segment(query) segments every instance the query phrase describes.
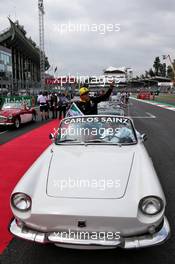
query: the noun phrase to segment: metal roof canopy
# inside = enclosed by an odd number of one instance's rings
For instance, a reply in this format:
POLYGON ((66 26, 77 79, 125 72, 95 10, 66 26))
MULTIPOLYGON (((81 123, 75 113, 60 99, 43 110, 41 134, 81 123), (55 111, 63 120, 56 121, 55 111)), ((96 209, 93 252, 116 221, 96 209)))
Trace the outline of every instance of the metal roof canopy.
POLYGON ((8 47, 7 48, 15 47, 24 54, 25 54, 25 56, 30 58, 33 61, 38 64, 40 63, 40 53, 39 48, 38 48, 35 46, 33 41, 25 36, 25 32, 26 33, 22 27, 16 24, 9 19, 11 27, 0 35, 0 43, 1 45, 4 44, 8 47))

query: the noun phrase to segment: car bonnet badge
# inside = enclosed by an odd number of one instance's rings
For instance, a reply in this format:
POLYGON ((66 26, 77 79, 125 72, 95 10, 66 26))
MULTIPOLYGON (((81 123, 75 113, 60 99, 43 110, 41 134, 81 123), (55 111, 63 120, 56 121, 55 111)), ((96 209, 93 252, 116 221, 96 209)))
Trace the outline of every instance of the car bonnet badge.
POLYGON ((78 227, 80 227, 81 228, 86 227, 86 221, 84 220, 79 220, 78 223, 78 227))

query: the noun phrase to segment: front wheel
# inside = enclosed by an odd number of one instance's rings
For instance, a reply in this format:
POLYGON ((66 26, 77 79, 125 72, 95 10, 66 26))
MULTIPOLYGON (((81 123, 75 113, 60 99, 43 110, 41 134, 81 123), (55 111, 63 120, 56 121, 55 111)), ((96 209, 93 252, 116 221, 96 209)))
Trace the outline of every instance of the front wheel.
POLYGON ((14 122, 14 126, 17 130, 20 126, 20 119, 19 118, 15 118, 14 122))

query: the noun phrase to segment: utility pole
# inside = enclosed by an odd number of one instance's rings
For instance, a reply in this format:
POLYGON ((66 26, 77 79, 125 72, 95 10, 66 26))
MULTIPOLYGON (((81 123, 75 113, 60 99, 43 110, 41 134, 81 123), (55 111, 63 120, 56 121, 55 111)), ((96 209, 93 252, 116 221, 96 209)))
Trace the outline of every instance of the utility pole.
POLYGON ((43 0, 38 0, 38 4, 39 18, 39 40, 40 56, 40 72, 41 90, 44 90, 45 84, 45 60, 44 43, 44 13, 45 15, 44 9, 43 0))

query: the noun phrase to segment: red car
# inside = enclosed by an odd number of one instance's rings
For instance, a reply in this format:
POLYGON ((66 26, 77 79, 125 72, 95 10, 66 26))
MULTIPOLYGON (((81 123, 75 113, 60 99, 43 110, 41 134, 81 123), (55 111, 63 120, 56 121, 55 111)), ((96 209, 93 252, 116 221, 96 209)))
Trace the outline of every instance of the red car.
POLYGON ((36 119, 36 113, 35 109, 29 107, 25 104, 23 103, 11 102, 9 103, 5 103, 0 111, 0 126, 14 126, 15 128, 19 128, 21 124, 33 121, 37 120, 36 119))
POLYGON ((148 91, 140 91, 138 95, 137 94, 137 99, 148 100, 152 99, 151 98, 151 93, 148 91))

